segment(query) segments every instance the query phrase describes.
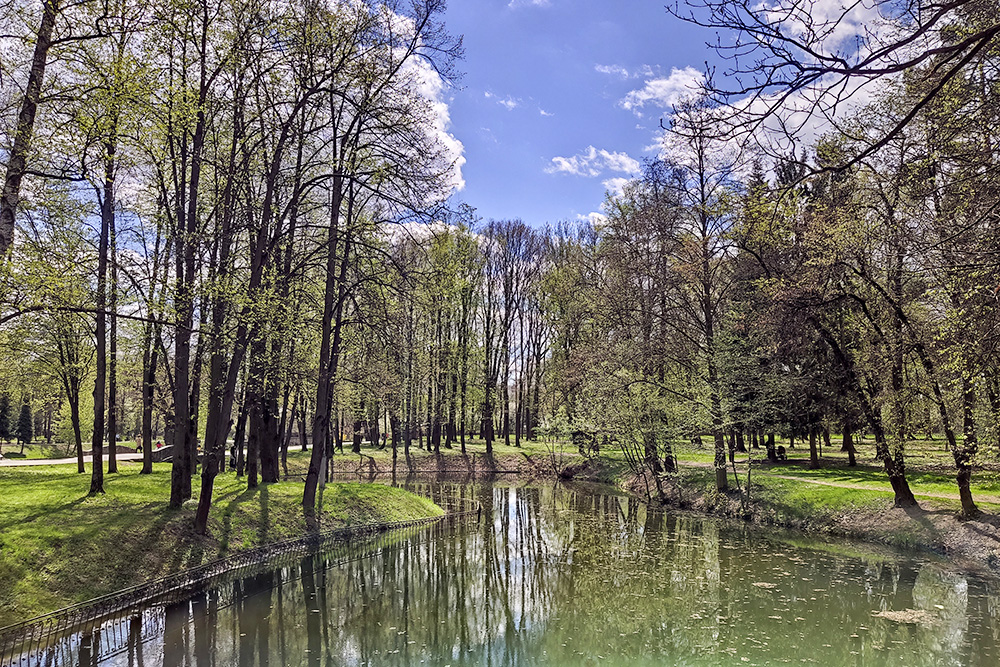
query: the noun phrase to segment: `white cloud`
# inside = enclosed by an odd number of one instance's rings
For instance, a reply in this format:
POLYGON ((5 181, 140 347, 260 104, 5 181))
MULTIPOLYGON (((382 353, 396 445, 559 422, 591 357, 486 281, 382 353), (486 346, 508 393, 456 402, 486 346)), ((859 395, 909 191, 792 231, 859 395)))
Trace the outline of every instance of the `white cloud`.
POLYGON ((682 69, 672 68, 670 75, 666 78, 646 79, 644 88, 630 92, 619 102, 620 106, 641 116, 640 110, 648 104, 653 104, 659 109, 668 109, 684 99, 696 96, 704 79, 703 73, 692 67, 686 67, 682 69))
MULTIPOLYGON (((822 87, 799 91, 782 99, 778 95, 740 100, 733 104, 734 118, 759 118, 761 122, 747 125, 752 131, 752 139, 764 153, 774 156, 786 156, 804 146, 812 146, 825 134, 836 131, 844 121, 852 118, 894 83, 894 77, 884 77, 874 80, 854 80, 830 88, 822 87)), ((737 141, 743 140, 746 130, 738 125, 730 130, 737 141)))
POLYGON ((406 67, 417 92, 426 102, 429 108, 427 132, 440 151, 440 158, 450 165, 446 187, 452 192, 464 190, 465 184, 462 169, 466 161, 464 154, 464 144, 450 132, 450 110, 445 97, 445 82, 432 66, 422 60, 413 59, 408 61, 406 67))
POLYGON ((508 96, 502 98, 487 90, 484 94, 485 98, 495 101, 498 104, 505 107, 510 111, 520 106, 521 102, 520 98, 515 98, 508 96))
POLYGON ((619 196, 623 193, 625 185, 629 183, 632 179, 621 177, 615 177, 603 181, 602 184, 606 190, 616 196, 619 196))
POLYGON ((880 12, 884 10, 879 2, 856 2, 846 3, 842 0, 810 0, 804 3, 762 2, 758 7, 772 25, 780 25, 782 33, 801 40, 817 40, 812 46, 815 51, 829 55, 840 53, 846 44, 850 51, 850 43, 861 36, 872 35, 885 31, 890 20, 880 12))
POLYGON ((514 9, 525 7, 546 7, 550 5, 550 0, 510 0, 507 8, 514 9))
POLYGON ((591 212, 587 214, 578 214, 576 217, 577 220, 589 222, 594 227, 598 228, 604 225, 608 221, 608 217, 604 214, 599 212, 591 212))
POLYGON ((654 71, 651 66, 644 64, 636 69, 632 70, 618 64, 606 65, 598 64, 594 66, 596 72, 607 75, 616 77, 623 80, 642 77, 653 77, 654 71))
POLYGON ((539 114, 544 117, 552 117, 556 114, 547 111, 543 109, 539 108, 539 114))
POLYGON ((593 146, 589 146, 583 152, 571 157, 553 157, 550 166, 545 169, 548 174, 563 173, 580 176, 591 177, 596 177, 606 172, 613 172, 629 174, 637 174, 640 170, 640 163, 625 153, 608 151, 603 149, 598 150, 593 146))
POLYGON ((603 65, 597 64, 594 68, 598 73, 615 76, 624 79, 629 78, 630 74, 626 68, 619 65, 603 65))

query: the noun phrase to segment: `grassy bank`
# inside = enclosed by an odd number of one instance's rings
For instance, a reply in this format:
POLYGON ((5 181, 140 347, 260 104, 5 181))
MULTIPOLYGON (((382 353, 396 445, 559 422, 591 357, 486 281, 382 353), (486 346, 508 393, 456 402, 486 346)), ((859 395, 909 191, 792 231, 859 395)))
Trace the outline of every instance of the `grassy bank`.
MULTIPOLYGON (((191 530, 198 491, 196 478, 194 486, 195 499, 176 511, 166 508, 170 478, 169 464, 156 464, 153 475, 138 475, 138 464, 120 464, 121 474, 105 476, 106 495, 88 498, 90 474, 78 475, 72 465, 0 469, 0 626, 232 554, 245 549, 302 535, 307 530, 301 506, 302 482, 294 480, 250 490, 230 472, 217 478, 209 537, 194 535, 191 530)), ((390 486, 341 483, 328 485, 322 499, 321 528, 422 518, 443 513, 433 502, 390 486)))
MULTIPOLYGON (((892 490, 881 464, 873 459, 874 443, 857 440, 857 465, 848 467, 848 457, 835 439, 831 447, 821 447, 820 468, 810 469, 808 445, 777 440, 787 450, 788 460, 774 463, 764 460, 764 450, 753 451, 749 500, 746 493, 747 454, 737 455, 738 483, 729 467, 730 492, 717 492, 711 447, 684 443, 675 446, 680 470, 676 475, 662 478, 665 503, 669 507, 813 533, 828 534, 907 548, 927 550, 962 562, 963 567, 1000 571, 1000 460, 991 452, 984 452, 973 475, 971 490, 982 514, 974 520, 958 520, 960 505, 951 454, 940 439, 907 442, 907 478, 919 504, 919 508, 894 509, 892 490)), ((584 460, 570 443, 532 442, 520 448, 495 446, 496 468, 520 468, 535 475, 553 475, 616 484, 645 499, 648 485, 632 473, 616 446, 604 447, 598 456, 584 460)), ((443 449, 441 457, 413 449, 409 464, 400 458, 396 466, 433 470, 434 466, 446 469, 483 461, 483 444, 474 440, 464 457, 443 449)), ((385 465, 387 452, 364 448, 361 455, 341 460, 343 469, 361 470, 360 461, 370 454, 379 465, 385 465)), ((655 495, 655 484, 649 483, 648 489, 655 495)))
MULTIPOLYGON (((989 461, 974 474, 971 489, 982 514, 971 520, 959 520, 960 505, 953 473, 939 456, 926 456, 924 464, 910 464, 907 477, 920 507, 903 509, 893 507, 893 494, 883 469, 869 460, 849 468, 839 451, 823 458, 819 469, 808 468, 808 451, 796 450, 785 463, 756 462, 752 468, 749 500, 746 493, 746 464, 738 465, 741 492, 737 492, 734 475, 729 469, 730 492, 717 492, 714 469, 700 460, 682 460, 680 473, 665 485, 667 505, 751 522, 763 526, 779 526, 817 534, 829 534, 899 547, 923 550, 947 557, 966 569, 986 569, 1000 574, 1000 475, 989 461)), ((627 483, 636 493, 644 493, 645 485, 634 478, 627 483)))
MULTIPOLYGON (((168 510, 169 464, 157 464, 153 476, 138 476, 138 463, 122 463, 122 474, 106 476, 106 496, 88 498, 89 476, 76 474, 74 465, 0 469, 0 621, 3 625, 256 546, 304 534, 306 526, 299 504, 308 452, 292 451, 288 463, 288 481, 250 490, 230 472, 218 478, 209 537, 191 534, 194 500, 179 510, 168 510)), ((985 514, 974 521, 957 522, 957 491, 946 454, 934 442, 914 448, 908 475, 921 509, 901 510, 892 508, 892 494, 884 472, 871 459, 867 448, 860 448, 858 467, 846 467, 846 456, 834 448, 825 449, 819 470, 808 469, 808 449, 788 448, 789 460, 775 464, 754 462, 749 504, 744 493, 717 493, 710 450, 693 446, 679 448, 680 474, 662 481, 672 507, 816 533, 827 533, 906 547, 923 548, 1000 570, 1000 471, 989 463, 974 475, 972 491, 985 514)), ((583 460, 569 442, 526 442, 519 448, 496 444, 492 458, 487 458, 482 441, 469 441, 464 455, 457 445, 438 454, 412 447, 408 458, 401 449, 395 460, 395 473, 402 478, 409 474, 514 472, 522 479, 560 475, 621 485, 644 497, 646 485, 632 476, 619 449, 605 447, 598 457, 583 460)), ((425 517, 442 511, 428 501, 388 486, 340 483, 328 486, 323 501, 323 528, 425 517)), ((346 451, 332 459, 335 470, 362 478, 394 471, 392 451, 365 444, 360 455, 346 451)), ((741 486, 746 489, 745 463, 738 465, 741 486)))

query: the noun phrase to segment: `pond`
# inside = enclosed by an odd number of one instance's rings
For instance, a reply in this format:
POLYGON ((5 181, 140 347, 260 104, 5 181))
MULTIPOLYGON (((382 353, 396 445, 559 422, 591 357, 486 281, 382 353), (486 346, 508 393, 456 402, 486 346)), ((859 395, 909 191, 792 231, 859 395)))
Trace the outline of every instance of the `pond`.
POLYGON ((1000 665, 1000 590, 994 580, 960 574, 929 558, 873 551, 856 546, 783 539, 708 519, 651 510, 638 501, 600 489, 553 484, 423 485, 414 490, 440 497, 463 497, 482 504, 482 519, 421 529, 344 561, 319 552, 297 562, 226 583, 182 603, 129 613, 122 630, 66 637, 30 663, 41 665, 281 666, 286 665, 756 665, 807 663, 826 665, 1000 665))

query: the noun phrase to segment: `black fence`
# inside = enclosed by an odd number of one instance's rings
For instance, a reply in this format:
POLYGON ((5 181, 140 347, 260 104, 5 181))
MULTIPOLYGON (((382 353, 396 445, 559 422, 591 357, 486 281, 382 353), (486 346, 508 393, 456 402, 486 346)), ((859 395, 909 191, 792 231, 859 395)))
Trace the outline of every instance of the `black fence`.
POLYGON ((90 664, 91 656, 104 660, 123 651, 136 632, 143 634, 155 629, 165 606, 184 600, 227 581, 296 563, 305 555, 321 552, 331 565, 368 555, 417 533, 427 525, 443 521, 454 522, 478 516, 478 510, 455 504, 444 516, 400 522, 365 525, 312 533, 299 538, 260 547, 69 607, 0 629, 0 667, 32 667, 45 665, 90 664))

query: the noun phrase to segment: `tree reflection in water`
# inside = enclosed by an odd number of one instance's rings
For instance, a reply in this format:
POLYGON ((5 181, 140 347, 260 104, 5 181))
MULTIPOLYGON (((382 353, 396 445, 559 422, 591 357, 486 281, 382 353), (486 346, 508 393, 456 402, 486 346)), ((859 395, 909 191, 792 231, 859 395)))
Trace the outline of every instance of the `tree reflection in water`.
POLYGON ((441 524, 346 563, 320 553, 287 567, 259 573, 161 610, 146 610, 130 618, 122 647, 102 646, 99 631, 65 640, 74 661, 49 660, 37 664, 167 666, 392 665, 642 664, 766 664, 804 660, 837 665, 998 665, 998 598, 995 582, 954 574, 933 563, 892 555, 846 555, 847 545, 824 549, 781 542, 754 532, 726 529, 711 520, 651 511, 633 498, 564 485, 410 483, 411 489, 443 503, 472 502, 482 505, 482 520, 453 526, 441 524), (917 623, 876 615, 882 611, 918 610, 917 623))

